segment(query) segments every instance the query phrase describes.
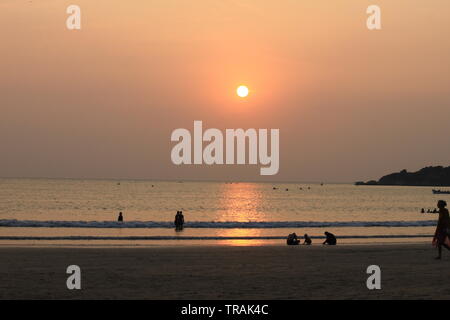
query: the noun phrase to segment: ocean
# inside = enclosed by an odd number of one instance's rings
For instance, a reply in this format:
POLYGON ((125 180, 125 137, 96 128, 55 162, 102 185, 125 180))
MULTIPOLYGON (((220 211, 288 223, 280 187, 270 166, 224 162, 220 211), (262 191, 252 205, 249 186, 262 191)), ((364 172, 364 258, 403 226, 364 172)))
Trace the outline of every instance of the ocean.
POLYGON ((313 237, 313 244, 321 244, 324 230, 331 232, 338 237, 338 244, 353 243, 367 244, 377 242, 387 243, 431 241, 438 216, 434 214, 421 214, 421 209, 434 209, 439 199, 450 200, 450 195, 433 195, 430 187, 355 186, 350 184, 333 184, 222 182, 183 182, 127 180, 26 179, 0 179, 0 244, 26 246, 46 245, 105 246, 138 246, 142 245, 161 246, 204 245, 264 245, 285 244, 287 235, 293 232, 300 236, 306 233, 313 237), (185 228, 181 231, 175 231, 173 220, 177 210, 182 210, 185 218, 185 228), (123 212, 124 223, 116 222, 119 211, 123 212))

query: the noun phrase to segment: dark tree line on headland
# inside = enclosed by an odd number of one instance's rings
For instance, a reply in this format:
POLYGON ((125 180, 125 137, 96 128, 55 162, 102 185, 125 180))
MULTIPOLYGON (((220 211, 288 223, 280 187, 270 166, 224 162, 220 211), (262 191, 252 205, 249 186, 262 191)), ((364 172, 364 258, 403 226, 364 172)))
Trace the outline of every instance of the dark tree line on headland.
POLYGON ((382 178, 377 181, 373 180, 366 182, 359 181, 354 184, 359 185, 381 185, 388 186, 388 185, 399 186, 450 186, 450 167, 436 166, 435 167, 429 166, 431 167, 426 167, 416 172, 407 172, 407 170, 403 170, 397 173, 393 173, 382 177, 382 178))

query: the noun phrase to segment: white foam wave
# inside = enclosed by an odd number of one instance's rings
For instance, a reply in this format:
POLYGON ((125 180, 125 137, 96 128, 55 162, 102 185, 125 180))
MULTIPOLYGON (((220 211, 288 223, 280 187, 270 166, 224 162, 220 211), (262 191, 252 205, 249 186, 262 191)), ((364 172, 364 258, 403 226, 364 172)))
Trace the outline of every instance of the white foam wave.
MULTIPOLYGON (((185 223, 185 228, 221 228, 225 229, 236 228, 254 229, 267 228, 307 228, 352 227, 422 227, 435 226, 437 221, 431 220, 425 221, 359 221, 337 222, 292 221, 254 222, 238 222, 234 221, 226 222, 217 222, 195 221, 185 223)), ((132 221, 126 222, 104 221, 50 221, 28 220, 4 219, 0 221, 0 227, 23 227, 46 228, 174 228, 173 222, 161 221, 132 221)))

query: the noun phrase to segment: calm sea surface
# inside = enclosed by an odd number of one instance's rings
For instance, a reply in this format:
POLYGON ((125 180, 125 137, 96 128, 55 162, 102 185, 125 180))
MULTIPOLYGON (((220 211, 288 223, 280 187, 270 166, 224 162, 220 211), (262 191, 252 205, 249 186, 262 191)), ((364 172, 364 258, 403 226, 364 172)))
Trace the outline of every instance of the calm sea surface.
POLYGON ((299 235, 306 233, 314 237, 314 244, 320 243, 323 232, 327 230, 337 235, 340 243, 356 243, 416 241, 430 241, 429 236, 433 234, 437 215, 420 213, 421 208, 429 209, 434 208, 438 199, 450 200, 449 195, 434 195, 429 187, 401 187, 357 186, 341 184, 259 183, 183 182, 108 180, 36 179, 0 179, 0 244, 37 245, 59 244, 90 245, 172 245, 219 244, 242 245, 284 244, 286 235, 294 231, 299 235), (172 224, 177 210, 183 210, 186 222, 184 231, 176 232, 172 224), (123 212, 125 221, 121 223, 116 222, 119 210, 123 212))

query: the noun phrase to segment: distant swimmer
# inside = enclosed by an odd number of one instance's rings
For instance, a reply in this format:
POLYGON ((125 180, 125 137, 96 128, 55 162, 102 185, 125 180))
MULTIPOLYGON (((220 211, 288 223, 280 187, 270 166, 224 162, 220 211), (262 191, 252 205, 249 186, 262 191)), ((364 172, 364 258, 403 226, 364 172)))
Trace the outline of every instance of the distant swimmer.
POLYGON ((438 204, 439 210, 439 217, 435 233, 433 240, 433 245, 438 248, 438 256, 436 259, 440 260, 442 255, 442 245, 448 250, 450 250, 450 233, 449 235, 450 229, 450 217, 448 209, 446 208, 447 204, 444 200, 439 200, 438 204))
POLYGON ((303 245, 310 245, 312 244, 312 240, 307 233, 306 235, 305 233, 304 237, 304 241, 303 245))
POLYGON ((327 232, 325 232, 326 239, 323 243, 323 245, 335 245, 337 244, 337 240, 335 236, 331 233, 327 232))
POLYGON ((297 245, 301 242, 300 241, 297 236, 296 233, 291 233, 293 234, 289 234, 287 238, 287 245, 297 245))
POLYGON ((119 222, 123 222, 123 216, 122 212, 119 212, 118 221, 119 222))

